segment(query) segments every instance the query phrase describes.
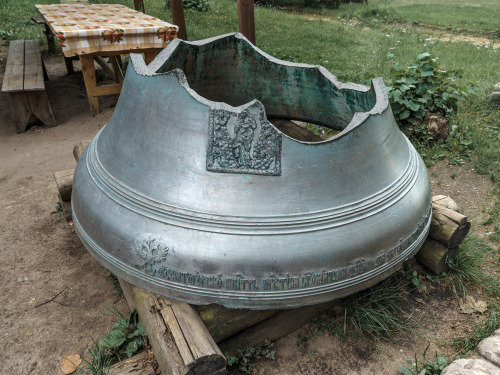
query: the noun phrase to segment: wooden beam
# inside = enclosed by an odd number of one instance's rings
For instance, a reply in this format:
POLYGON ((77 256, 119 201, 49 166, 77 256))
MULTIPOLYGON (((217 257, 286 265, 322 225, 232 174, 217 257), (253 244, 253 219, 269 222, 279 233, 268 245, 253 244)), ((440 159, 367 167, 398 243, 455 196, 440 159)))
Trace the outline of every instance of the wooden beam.
POLYGON ((237 0, 238 9, 239 25, 239 30, 252 44, 256 45, 255 29, 254 12, 254 5, 253 0, 237 0))
POLYGON ((62 171, 54 172, 54 177, 59 194, 62 201, 71 201, 71 196, 73 183, 74 173, 74 168, 72 169, 62 171))
POLYGON ((172 15, 172 23, 180 28, 177 33, 177 37, 184 40, 188 40, 187 32, 185 22, 185 18, 184 13, 183 4, 182 0, 170 0, 172 15))
POLYGON ((220 375, 225 374, 226 360, 198 315, 191 306, 185 303, 165 298, 146 291, 119 279, 122 290, 130 306, 136 308, 147 333, 160 369, 162 374, 170 374, 189 375, 193 374, 220 375))

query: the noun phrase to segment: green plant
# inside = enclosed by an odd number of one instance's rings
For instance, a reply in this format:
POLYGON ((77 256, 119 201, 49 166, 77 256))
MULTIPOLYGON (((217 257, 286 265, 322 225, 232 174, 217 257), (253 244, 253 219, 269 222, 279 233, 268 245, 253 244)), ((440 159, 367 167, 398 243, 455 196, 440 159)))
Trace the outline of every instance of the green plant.
POLYGON ((138 314, 136 310, 131 310, 128 317, 120 313, 114 306, 111 308, 107 308, 113 318, 117 319, 108 335, 97 341, 92 338, 92 345, 88 350, 91 356, 91 361, 84 360, 86 364, 83 374, 102 375, 106 375, 110 365, 119 361, 126 357, 129 358, 138 352, 140 348, 146 346, 143 337, 147 335, 142 323, 138 321, 138 314))
POLYGON ((311 132, 325 139, 329 138, 339 133, 339 131, 323 126, 317 125, 316 124, 306 123, 306 129, 311 132))
POLYGON ((457 253, 454 257, 447 259, 448 272, 453 276, 452 282, 453 288, 459 292, 463 298, 466 294, 466 287, 472 284, 482 285, 491 296, 498 296, 500 292, 500 282, 497 278, 484 270, 481 266, 485 258, 489 254, 494 254, 495 250, 485 241, 474 235, 468 235, 462 243, 457 253))
POLYGON ((85 366, 83 370, 78 371, 83 374, 102 375, 107 375, 109 367, 112 362, 112 358, 107 350, 99 345, 96 340, 92 338, 92 344, 88 351, 91 357, 90 361, 83 359, 85 366))
POLYGON ((55 211, 52 211, 51 214, 53 214, 57 213, 59 217, 59 218, 63 218, 64 216, 63 210, 61 202, 58 201, 55 205, 55 207, 54 205, 55 211))
POLYGON ((209 1, 205 0, 183 0, 183 5, 185 9, 191 9, 200 12, 206 12, 210 9, 210 5, 209 1))
MULTIPOLYGON (((392 61, 389 80, 386 81, 388 94, 392 110, 396 120, 401 128, 417 124, 424 119, 425 115, 429 112, 447 117, 457 112, 458 106, 458 101, 466 98, 467 94, 466 90, 459 86, 456 81, 462 77, 462 71, 457 70, 449 71, 440 69, 437 63, 437 58, 433 58, 429 52, 418 54, 416 62, 403 69, 396 61, 392 61)), ((392 60, 395 56, 391 52, 387 56, 387 60, 392 60)), ((475 91, 470 85, 467 89, 470 93, 475 91)), ((366 77, 374 77, 369 73, 366 77)))
POLYGON ((233 356, 226 351, 225 355, 228 367, 236 366, 237 364, 239 370, 245 374, 251 374, 254 365, 254 361, 258 359, 264 358, 271 359, 275 359, 275 350, 272 349, 274 345, 270 340, 266 339, 264 345, 251 347, 238 348, 236 356, 233 356))
POLYGON ((465 357, 468 353, 476 348, 480 341, 492 335, 494 331, 500 328, 500 315, 497 311, 499 306, 495 305, 491 310, 490 314, 484 319, 476 322, 471 332, 461 337, 454 337, 453 342, 459 349, 459 357, 465 357))
POLYGON ((127 317, 115 309, 112 313, 118 314, 119 320, 115 322, 111 331, 107 336, 100 339, 99 342, 99 346, 108 349, 113 354, 120 358, 124 355, 130 357, 138 351, 144 344, 143 336, 146 336, 146 332, 142 323, 138 321, 138 314, 136 310, 132 310, 127 317))
POLYGON ((426 359, 426 354, 430 344, 424 349, 423 358, 424 364, 420 368, 416 354, 415 355, 414 360, 408 360, 407 363, 408 367, 398 366, 399 372, 404 375, 439 375, 443 369, 447 366, 447 360, 444 356, 435 354, 435 358, 431 361, 426 359))

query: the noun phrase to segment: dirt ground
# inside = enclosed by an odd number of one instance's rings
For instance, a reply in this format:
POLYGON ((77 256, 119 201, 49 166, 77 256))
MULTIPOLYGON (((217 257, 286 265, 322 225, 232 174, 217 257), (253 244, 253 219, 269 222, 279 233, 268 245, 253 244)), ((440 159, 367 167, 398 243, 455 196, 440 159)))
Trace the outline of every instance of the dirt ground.
MULTIPOLYGON (((0 279, 1 287, 0 322, 4 330, 0 358, 0 374, 62 374, 60 368, 63 356, 77 353, 89 360, 87 349, 93 339, 103 336, 113 324, 106 307, 115 304, 120 311, 127 311, 127 305, 123 298, 117 301, 117 291, 109 278, 110 273, 91 257, 80 243, 72 225, 54 213, 58 197, 52 172, 76 167, 72 152, 74 143, 92 138, 111 117, 116 98, 111 97, 102 102, 103 113, 91 118, 81 73, 76 63, 77 74, 67 76, 62 57, 48 57, 45 61, 50 79, 46 84, 49 98, 58 126, 49 129, 36 122, 26 133, 16 134, 5 94, 0 94, 0 239, 0 279)), ((398 374, 397 367, 416 354, 420 356, 430 341, 429 353, 452 354, 453 348, 449 343, 450 337, 467 332, 473 324, 474 316, 460 314, 457 300, 449 289, 437 287, 412 295, 410 303, 414 312, 411 318, 416 328, 405 337, 393 342, 377 342, 367 339, 341 343, 334 335, 314 335, 306 340, 299 340, 311 331, 313 325, 307 325, 276 343, 276 360, 261 361, 255 368, 256 374, 398 374)), ((443 162, 432 169, 431 174, 435 194, 449 194, 474 221, 478 222, 493 198, 490 194, 491 184, 468 169, 448 166, 443 162)), ((0 82, 3 78, 7 48, 0 42, 0 82)), ((476 299, 481 299, 481 291, 477 289, 476 299)))

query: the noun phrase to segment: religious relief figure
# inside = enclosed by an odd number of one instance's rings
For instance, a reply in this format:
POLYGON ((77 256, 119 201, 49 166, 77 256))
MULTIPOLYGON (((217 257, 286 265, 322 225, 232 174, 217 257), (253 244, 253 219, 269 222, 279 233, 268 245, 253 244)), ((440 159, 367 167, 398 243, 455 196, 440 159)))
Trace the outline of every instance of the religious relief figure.
POLYGON ((238 167, 251 167, 252 165, 251 161, 252 155, 252 146, 254 138, 254 133, 257 126, 256 121, 252 117, 245 113, 237 123, 235 127, 235 135, 234 139, 231 144, 233 151, 234 156, 238 167))
POLYGON ((263 108, 253 105, 239 114, 224 110, 214 110, 210 111, 209 130, 209 138, 207 152, 207 170, 215 172, 257 174, 264 175, 281 175, 281 143, 282 137, 279 131, 267 121, 263 108))

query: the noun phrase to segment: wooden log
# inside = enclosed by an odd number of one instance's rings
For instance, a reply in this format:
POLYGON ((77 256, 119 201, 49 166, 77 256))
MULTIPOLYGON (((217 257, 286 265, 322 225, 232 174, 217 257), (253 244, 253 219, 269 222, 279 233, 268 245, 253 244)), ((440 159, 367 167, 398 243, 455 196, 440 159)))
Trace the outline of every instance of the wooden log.
POLYGON ((291 137, 300 141, 311 142, 318 142, 325 140, 318 135, 317 135, 298 125, 291 121, 283 119, 274 118, 270 118, 269 121, 277 128, 282 132, 291 137))
POLYGON ((158 367, 156 360, 151 352, 144 352, 134 356, 130 358, 117 363, 111 366, 108 370, 108 375, 156 375, 156 370, 154 369, 158 367))
POLYGON ((460 212, 458 206, 454 200, 448 196, 442 195, 437 195, 432 197, 432 202, 441 206, 443 206, 447 208, 456 212, 460 212))
POLYGON ((429 270, 436 274, 441 274, 446 268, 446 262, 447 258, 451 258, 455 256, 457 252, 458 248, 449 249, 442 244, 430 238, 427 238, 422 247, 416 255, 416 259, 429 270))
POLYGON ((461 243, 468 233, 471 225, 467 220, 467 217, 459 213, 437 204, 433 203, 432 208, 433 210, 429 237, 443 244, 448 248, 455 248, 461 243))
POLYGON ((74 169, 67 170, 54 172, 54 177, 59 194, 61 201, 67 201, 71 200, 72 187, 73 185, 74 169))
POLYGON ((81 156, 83 152, 90 142, 91 141, 82 141, 80 142, 74 146, 73 150, 73 154, 76 161, 78 162, 78 161, 81 156))
POLYGON ((220 347, 222 351, 234 354, 238 348, 249 347, 263 344, 265 339, 275 341, 291 333, 310 321, 315 317, 320 315, 331 309, 339 304, 339 300, 334 300, 321 304, 280 311, 267 320, 248 328, 220 343, 220 347))
POLYGON ((236 309, 229 309, 219 305, 211 304, 212 305, 200 306, 192 306, 198 313, 216 343, 218 343, 243 330, 244 329, 249 327, 269 318, 278 312, 278 310, 258 310, 236 309))
POLYGON ((130 306, 136 308, 147 333, 160 369, 162 374, 225 374, 226 361, 220 350, 201 320, 198 314, 188 304, 161 297, 131 285, 123 280, 119 279, 124 294, 130 306))

